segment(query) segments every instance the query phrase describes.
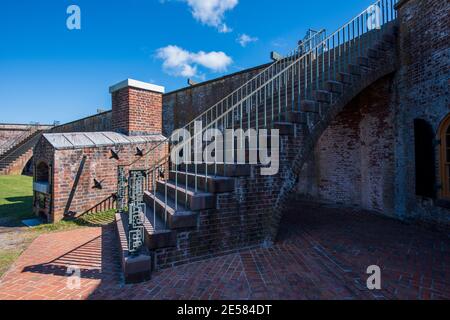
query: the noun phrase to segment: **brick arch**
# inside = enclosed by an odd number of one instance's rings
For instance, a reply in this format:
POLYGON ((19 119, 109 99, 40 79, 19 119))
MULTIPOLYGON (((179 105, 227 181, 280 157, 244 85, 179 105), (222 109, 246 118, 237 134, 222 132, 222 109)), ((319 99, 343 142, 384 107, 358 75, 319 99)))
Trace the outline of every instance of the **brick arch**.
POLYGON ((23 169, 22 171, 22 175, 32 175, 34 171, 33 166, 33 155, 25 164, 23 169))
POLYGON ((45 182, 49 182, 50 178, 50 168, 49 164, 44 161, 39 161, 36 166, 35 169, 35 173, 36 181, 45 182))
POLYGON ((395 140, 394 135, 395 107, 390 101, 390 91, 393 85, 392 75, 382 78, 371 85, 353 99, 333 120, 331 124, 327 127, 315 146, 314 150, 302 169, 298 184, 295 191, 298 196, 350 206, 355 206, 382 213, 389 213, 394 211, 394 183, 390 178, 394 169, 394 148, 395 140))
POLYGON ((8 164, 8 165, 2 173, 4 174, 13 175, 20 175, 23 173, 24 169, 29 161, 32 159, 33 155, 33 149, 31 149, 26 152, 13 161, 12 163, 8 164))
MULTIPOLYGON (((305 164, 311 156, 314 151, 314 149, 320 138, 333 121, 344 109, 351 102, 361 93, 366 89, 381 79, 395 73, 397 69, 397 63, 394 58, 369 73, 354 85, 345 87, 345 92, 336 103, 331 105, 322 119, 308 134, 303 142, 303 146, 298 150, 292 163, 292 175, 298 179, 305 164)), ((273 241, 276 237, 283 212, 286 208, 289 198, 296 186, 292 184, 292 179, 287 179, 283 184, 278 198, 275 204, 270 225, 270 236, 273 241)))

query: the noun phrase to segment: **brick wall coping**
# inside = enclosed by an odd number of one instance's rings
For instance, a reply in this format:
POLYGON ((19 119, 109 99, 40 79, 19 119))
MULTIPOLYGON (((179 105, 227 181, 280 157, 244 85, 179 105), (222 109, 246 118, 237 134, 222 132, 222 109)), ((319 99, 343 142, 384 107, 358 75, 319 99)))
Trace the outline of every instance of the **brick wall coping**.
POLYGON ((87 120, 91 118, 100 117, 112 112, 112 110, 108 110, 103 112, 87 116, 83 118, 78 119, 65 123, 53 127, 52 130, 56 130, 63 127, 79 122, 87 120))
POLYGON ((56 150, 73 149, 77 149, 95 147, 113 146, 131 144, 138 144, 150 142, 163 142, 166 138, 161 135, 128 136, 113 132, 93 132, 91 133, 58 133, 44 134, 43 136, 56 150))
POLYGON ((49 129, 53 127, 52 125, 38 124, 14 124, 4 123, 0 123, 0 130, 12 130, 23 131, 27 130, 31 127, 44 130, 49 129))
POLYGON ((155 92, 164 94, 166 89, 162 86, 160 86, 148 83, 135 80, 131 79, 127 79, 123 81, 118 83, 119 84, 114 85, 109 88, 109 92, 112 93, 126 87, 131 87, 155 92))
POLYGON ((264 69, 270 66, 273 63, 267 63, 265 64, 264 64, 253 67, 236 72, 225 75, 221 77, 216 78, 209 80, 185 87, 180 88, 167 93, 166 94, 166 95, 170 95, 184 91, 191 90, 194 88, 200 87, 213 83, 222 81, 236 76, 245 73, 251 72, 260 69, 264 69))

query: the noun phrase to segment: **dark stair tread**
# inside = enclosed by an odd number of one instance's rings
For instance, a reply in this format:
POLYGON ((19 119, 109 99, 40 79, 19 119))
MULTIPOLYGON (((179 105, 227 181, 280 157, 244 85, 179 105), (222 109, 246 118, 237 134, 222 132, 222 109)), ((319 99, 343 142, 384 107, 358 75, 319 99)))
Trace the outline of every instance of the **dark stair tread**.
POLYGON ((295 135, 295 124, 291 122, 282 121, 278 121, 273 123, 273 129, 277 129, 281 132, 278 133, 283 136, 284 135, 291 136, 295 135))
POLYGON ((191 228, 197 226, 197 221, 198 213, 190 211, 180 204, 176 207, 174 200, 167 195, 167 201, 164 193, 158 193, 154 194, 148 190, 145 194, 144 199, 146 203, 150 208, 153 213, 153 208, 156 208, 156 213, 164 222, 167 218, 168 228, 172 229, 185 228, 191 228))
MULTIPOLYGON (((214 173, 217 166, 217 175, 225 177, 246 177, 251 175, 251 165, 247 164, 241 164, 237 163, 231 164, 216 164, 218 165, 213 164, 211 165, 203 163, 196 166, 199 173, 204 173, 208 172, 209 175, 214 173)), ((178 171, 185 171, 186 165, 182 164, 178 166, 178 171)), ((191 172, 195 170, 194 164, 187 165, 189 171, 191 172)))
MULTIPOLYGON (((148 249, 152 250, 170 247, 176 246, 176 237, 177 235, 175 231, 167 230, 155 230, 153 223, 153 218, 149 219, 149 209, 147 209, 146 215, 144 218, 144 244, 148 249)), ((121 224, 126 235, 129 231, 128 218, 129 220, 127 213, 116 214, 116 222, 121 224), (119 222, 118 217, 121 217, 119 222)), ((127 242, 122 244, 128 247, 127 242)), ((159 228, 157 225, 157 229, 159 228)))
POLYGON ((167 208, 167 212, 172 215, 185 215, 194 214, 193 212, 186 209, 183 205, 179 204, 176 206, 174 200, 168 196, 167 195, 167 200, 166 202, 166 197, 164 192, 158 191, 160 192, 153 193, 149 191, 146 191, 145 194, 147 198, 145 198, 146 202, 151 208, 153 210, 152 205, 153 207, 153 200, 157 204, 161 205, 162 208, 167 208))
POLYGON ((290 111, 286 113, 285 118, 288 123, 292 123, 303 124, 307 123, 307 117, 305 113, 304 112, 296 111, 290 111))
MULTIPOLYGON (((178 183, 176 186, 176 182, 171 180, 163 181, 159 180, 158 183, 165 184, 167 185, 167 187, 181 192, 186 193, 190 196, 195 197, 214 196, 212 193, 210 193, 202 191, 195 191, 195 188, 191 187, 188 185, 186 189, 186 184, 182 184, 178 183)), ((159 190, 158 190, 158 191, 162 192, 159 190)))
POLYGON ((230 177, 226 177, 215 175, 211 175, 209 174, 207 175, 203 173, 197 173, 190 171, 184 172, 186 171, 177 170, 179 171, 172 170, 171 173, 186 174, 190 176, 194 176, 196 175, 200 177, 201 178, 205 178, 217 181, 227 181, 232 180, 234 179, 230 177))
POLYGON ((212 193, 197 191, 196 193, 195 189, 188 186, 187 189, 185 184, 181 184, 175 185, 175 181, 170 180, 166 181, 161 181, 157 181, 157 191, 164 192, 167 185, 167 190, 168 194, 172 199, 176 199, 177 203, 185 203, 188 208, 193 211, 200 211, 205 210, 214 209, 216 204, 216 196, 212 193))
POLYGON ((177 174, 179 178, 181 175, 181 180, 186 180, 184 176, 188 176, 188 180, 194 180, 193 186, 195 190, 195 178, 197 175, 197 190, 204 189, 207 185, 207 192, 216 193, 225 193, 234 191, 234 179, 230 177, 225 177, 218 175, 213 175, 202 173, 195 173, 195 165, 193 171, 176 171, 174 170, 170 171, 170 179, 175 181, 174 176, 177 174))
POLYGON ((166 223, 156 214, 154 214, 153 210, 147 203, 146 208, 146 215, 144 220, 145 240, 145 245, 151 250, 177 246, 176 245, 176 231, 170 230, 166 227, 166 223))

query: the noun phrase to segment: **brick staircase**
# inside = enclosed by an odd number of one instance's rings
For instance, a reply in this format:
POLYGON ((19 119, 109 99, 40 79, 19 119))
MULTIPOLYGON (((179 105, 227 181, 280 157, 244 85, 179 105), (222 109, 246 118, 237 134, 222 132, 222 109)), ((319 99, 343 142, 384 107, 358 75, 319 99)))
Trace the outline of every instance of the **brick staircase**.
MULTIPOLYGON (((380 10, 380 28, 363 27, 373 8, 368 9, 306 53, 299 48, 283 59, 278 61, 194 120, 203 122, 202 136, 208 129, 216 129, 222 132, 226 129, 278 129, 280 134, 279 173, 273 176, 262 176, 259 171, 266 166, 233 163, 229 164, 224 163, 175 165, 168 156, 148 167, 147 188, 144 198, 146 205, 145 232, 145 245, 153 257, 153 269, 160 269, 263 245, 269 245, 275 240, 282 211, 291 190, 296 184, 300 171, 318 139, 335 116, 355 97, 368 86, 382 77, 396 71, 396 14, 393 8, 396 0, 385 0, 374 3, 380 10)), ((121 230, 126 228, 127 217, 123 212, 116 220, 121 230)), ((194 141, 194 121, 184 128, 193 134, 192 139, 180 143, 185 145, 194 141)))
POLYGON ((22 140, 0 156, 0 175, 21 174, 24 168, 27 163, 31 158, 33 154, 33 149, 43 132, 42 130, 33 130, 22 140))
POLYGON ((0 158, 4 156, 6 153, 10 151, 21 143, 34 133, 35 131, 33 126, 28 126, 22 134, 15 138, 8 141, 4 144, 0 145, 0 158))

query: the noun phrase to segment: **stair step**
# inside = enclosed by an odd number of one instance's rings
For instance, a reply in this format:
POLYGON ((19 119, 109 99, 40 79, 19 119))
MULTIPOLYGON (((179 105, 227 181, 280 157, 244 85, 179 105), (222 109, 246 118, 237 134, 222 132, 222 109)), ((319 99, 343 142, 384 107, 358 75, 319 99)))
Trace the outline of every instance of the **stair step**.
POLYGON ((128 217, 119 213, 115 213, 115 222, 118 239, 120 263, 124 278, 126 284, 135 284, 143 281, 147 281, 151 279, 152 260, 150 256, 149 251, 145 246, 145 229, 144 232, 144 249, 138 255, 134 256, 129 253, 128 240, 128 217))
POLYGON ((331 93, 328 91, 322 90, 318 90, 316 91, 315 92, 315 99, 317 102, 324 103, 331 103, 331 93))
POLYGON ((273 128, 279 130, 279 134, 283 136, 294 136, 295 134, 295 127, 292 123, 286 122, 276 122, 273 124, 273 128))
POLYGON ((353 78, 352 74, 343 72, 340 72, 337 76, 338 81, 344 84, 352 84, 353 82, 353 78))
POLYGON ((167 185, 167 193, 169 198, 175 199, 176 197, 178 203, 184 205, 188 209, 194 211, 206 210, 210 209, 214 209, 216 204, 216 199, 215 195, 211 193, 201 192, 195 192, 194 188, 187 187, 179 183, 176 186, 174 181, 157 181, 157 192, 165 192, 167 185))
POLYGON ((395 37, 391 34, 384 34, 382 37, 383 41, 388 43, 390 44, 394 44, 395 42, 395 37))
POLYGON ((375 49, 371 49, 371 48, 367 50, 367 54, 369 58, 376 59, 380 57, 381 55, 379 51, 375 49))
POLYGON ((369 58, 365 57, 359 57, 358 56, 357 61, 360 66, 369 68, 370 66, 369 58))
POLYGON ((385 41, 381 41, 376 44, 375 43, 374 49, 381 51, 388 51, 389 49, 389 47, 388 43, 384 42, 385 41))
POLYGON ((333 93, 337 93, 339 94, 343 93, 343 85, 341 82, 329 80, 327 83, 328 91, 329 91, 333 93))
POLYGON ((301 102, 301 110, 302 112, 317 113, 319 112, 319 106, 317 102, 313 100, 304 100, 302 101, 301 102))
MULTIPOLYGON (((177 236, 176 231, 170 230, 166 228, 165 224, 158 215, 153 215, 153 210, 148 204, 146 207, 146 215, 144 219, 144 224, 145 244, 148 249, 153 250, 164 248, 172 247, 176 246, 177 236)), ((124 214, 122 216, 122 220, 127 221, 128 217, 124 214)))
POLYGON ((190 211, 186 209, 181 205, 176 206, 174 200, 167 196, 167 200, 164 192, 161 192, 154 194, 148 191, 144 193, 144 200, 151 210, 155 209, 157 216, 163 221, 167 221, 167 227, 172 230, 174 229, 187 228, 192 228, 197 227, 198 213, 190 211))
POLYGON ((349 64, 348 66, 348 70, 350 74, 357 76, 361 76, 362 74, 362 70, 361 66, 356 65, 352 64, 349 64))
POLYGON ((177 177, 177 182, 185 184, 187 180, 189 186, 195 187, 196 183, 198 189, 211 193, 224 193, 233 192, 235 187, 234 179, 227 177, 215 176, 196 173, 195 175, 195 167, 193 172, 173 171, 170 172, 169 175, 170 180, 175 181, 177 177))
POLYGON ((240 164, 234 163, 236 164, 197 164, 199 165, 191 164, 186 165, 182 164, 177 166, 175 171, 186 171, 186 166, 188 172, 195 172, 195 167, 197 167, 197 173, 204 174, 212 175, 216 175, 224 177, 247 177, 251 175, 251 166, 248 164, 240 164))
POLYGON ((297 112, 291 111, 286 114, 286 122, 300 124, 305 124, 307 123, 307 119, 306 114, 301 112, 297 112))

